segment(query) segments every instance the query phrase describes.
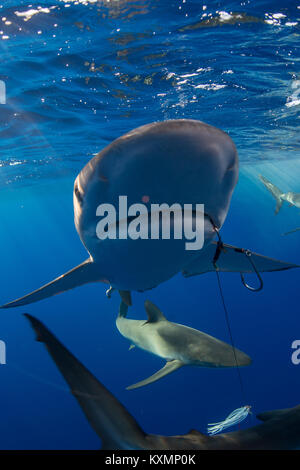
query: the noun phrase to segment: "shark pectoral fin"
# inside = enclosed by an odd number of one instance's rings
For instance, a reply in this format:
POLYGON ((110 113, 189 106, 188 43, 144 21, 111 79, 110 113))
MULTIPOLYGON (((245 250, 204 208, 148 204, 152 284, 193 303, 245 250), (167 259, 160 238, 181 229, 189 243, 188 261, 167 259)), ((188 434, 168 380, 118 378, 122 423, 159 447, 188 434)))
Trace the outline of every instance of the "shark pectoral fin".
MULTIPOLYGON (((253 267, 246 253, 248 251, 237 247, 226 244, 223 245, 216 263, 219 271, 228 272, 253 273, 254 271, 253 267)), ((217 244, 213 242, 206 248, 202 250, 200 254, 193 262, 188 265, 182 273, 184 277, 188 277, 216 270, 213 261, 217 248, 217 244)), ((284 270, 299 267, 299 265, 288 263, 251 252, 251 258, 258 272, 267 272, 284 270)))
POLYGON ((44 343, 49 353, 65 380, 68 384, 71 392, 78 402, 90 425, 102 440, 102 448, 107 449, 142 449, 146 443, 146 435, 132 416, 120 402, 92 374, 39 320, 29 314, 25 314, 37 336, 38 340, 44 343))
POLYGON ((164 320, 166 320, 166 318, 163 314, 158 308, 158 307, 148 300, 146 300, 144 304, 148 319, 147 323, 152 323, 164 320))
POLYGON ((119 293, 122 300, 127 306, 132 306, 131 292, 129 291, 119 290, 119 293))
POLYGON ((282 206, 283 202, 283 200, 281 199, 277 199, 276 202, 275 214, 277 215, 279 212, 282 206))
POLYGON ((173 360, 167 362, 164 367, 154 374, 146 379, 143 380, 126 388, 128 390, 130 390, 144 386, 154 382, 171 373, 184 365, 184 363, 178 360, 173 360))
POLYGON ((90 258, 81 264, 47 284, 32 292, 18 299, 3 305, 0 308, 9 308, 27 305, 61 293, 87 283, 96 282, 106 282, 99 274, 98 267, 90 258))
POLYGON ((135 349, 135 345, 133 344, 132 343, 129 347, 129 351, 133 349, 134 347, 135 349))

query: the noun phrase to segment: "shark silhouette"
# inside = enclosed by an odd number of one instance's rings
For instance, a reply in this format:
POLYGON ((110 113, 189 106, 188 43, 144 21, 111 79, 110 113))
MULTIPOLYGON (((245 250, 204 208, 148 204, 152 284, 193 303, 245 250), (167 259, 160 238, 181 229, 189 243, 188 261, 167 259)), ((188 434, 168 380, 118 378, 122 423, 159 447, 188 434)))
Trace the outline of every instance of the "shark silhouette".
POLYGON ((78 361, 42 323, 31 315, 25 314, 36 334, 37 340, 44 343, 50 355, 68 384, 73 395, 77 400, 89 423, 101 440, 103 449, 139 449, 160 450, 168 449, 173 450, 187 449, 212 450, 246 450, 259 449, 278 450, 295 449, 300 447, 300 405, 293 408, 265 412, 256 416, 261 420, 262 424, 243 430, 209 436, 193 430, 184 435, 172 436, 165 436, 146 434, 133 417, 126 409, 85 367, 82 363, 78 361))
POLYGON ((290 206, 293 206, 300 209, 300 193, 289 191, 285 193, 263 176, 259 175, 260 180, 272 195, 276 201, 275 215, 276 213, 277 215, 281 208, 284 201, 288 202, 290 206))

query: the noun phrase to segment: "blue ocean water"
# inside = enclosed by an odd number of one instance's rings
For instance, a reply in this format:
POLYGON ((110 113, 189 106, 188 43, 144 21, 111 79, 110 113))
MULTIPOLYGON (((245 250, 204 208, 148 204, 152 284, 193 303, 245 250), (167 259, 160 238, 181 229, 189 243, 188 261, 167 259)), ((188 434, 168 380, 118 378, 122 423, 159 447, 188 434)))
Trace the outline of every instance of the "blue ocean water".
MULTIPOLYGON (((106 0, 7 1, 1 3, 0 39, 1 51, 0 80, 6 84, 6 103, 0 103, 0 202, 1 304, 33 290, 86 259, 87 255, 74 228, 72 198, 73 182, 78 172, 92 156, 118 136, 140 125, 159 120, 183 118, 198 119, 227 131, 237 146, 240 159, 240 177, 222 233, 225 242, 245 247, 272 257, 300 264, 298 231, 285 237, 281 234, 300 226, 299 209, 284 204, 278 215, 274 215, 275 201, 257 177, 262 174, 283 190, 300 192, 299 125, 300 93, 299 47, 300 3, 295 0, 286 1, 106 0)), ((119 301, 117 294, 108 301, 103 285, 91 284, 26 307, 1 311, 0 339, 6 342, 7 363, 0 366, 0 449, 98 449, 100 443, 43 346, 35 341, 33 333, 22 313, 28 312, 43 321, 58 337, 123 403, 147 432, 157 434, 183 434, 194 428, 205 433, 207 423, 222 420, 234 409, 243 404, 236 370, 185 368, 147 387, 127 392, 124 387, 148 376, 161 367, 163 361, 138 349, 128 351, 128 343, 114 327, 119 301)), ((241 427, 257 424, 255 413, 271 409, 293 406, 299 403, 300 367, 291 362, 291 343, 299 338, 299 271, 291 271, 264 274, 264 291, 252 294, 242 286, 238 273, 221 275, 235 345, 253 358, 253 365, 241 370, 247 400, 254 413, 241 427)), ((141 318, 144 300, 148 298, 159 306, 170 320, 198 328, 229 343, 229 335, 214 273, 184 279, 180 274, 151 291, 133 295, 132 317, 141 318)))

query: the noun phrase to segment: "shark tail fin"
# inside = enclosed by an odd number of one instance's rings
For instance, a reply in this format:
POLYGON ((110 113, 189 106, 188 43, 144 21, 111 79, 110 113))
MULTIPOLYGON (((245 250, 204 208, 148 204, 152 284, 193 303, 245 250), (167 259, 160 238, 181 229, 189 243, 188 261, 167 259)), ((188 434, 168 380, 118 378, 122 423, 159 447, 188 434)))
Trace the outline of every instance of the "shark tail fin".
POLYGON ((171 373, 184 365, 180 360, 171 360, 173 361, 168 361, 164 366, 164 367, 146 379, 143 380, 126 388, 128 390, 130 390, 138 388, 149 384, 154 382, 171 373))
POLYGON ((264 177, 265 176, 259 175, 260 180, 261 180, 264 185, 272 195, 275 198, 276 202, 275 214, 278 214, 282 206, 283 202, 282 196, 284 193, 276 186, 264 177))
POLYGON ((37 336, 38 341, 43 342, 53 360, 68 384, 73 395, 78 402, 87 419, 91 426, 102 440, 102 448, 109 449, 142 449, 145 443, 146 435, 126 409, 89 371, 39 320, 29 314, 25 314, 37 336))
MULTIPOLYGON (((253 267, 246 254, 247 250, 227 244, 223 244, 221 251, 216 262, 217 267, 219 271, 228 272, 253 273, 253 267)), ((216 242, 212 242, 207 248, 201 250, 200 254, 193 262, 186 266, 185 270, 182 272, 184 277, 188 277, 211 271, 215 271, 214 258, 217 248, 216 242)), ((281 261, 276 259, 271 258, 252 252, 251 253, 251 258, 258 272, 270 272, 290 269, 299 267, 298 265, 281 261)))
POLYGON ((0 306, 1 309, 10 308, 27 305, 61 293, 87 283, 96 282, 106 282, 99 274, 97 267, 94 263, 91 258, 88 259, 76 267, 43 286, 36 290, 18 299, 0 306))

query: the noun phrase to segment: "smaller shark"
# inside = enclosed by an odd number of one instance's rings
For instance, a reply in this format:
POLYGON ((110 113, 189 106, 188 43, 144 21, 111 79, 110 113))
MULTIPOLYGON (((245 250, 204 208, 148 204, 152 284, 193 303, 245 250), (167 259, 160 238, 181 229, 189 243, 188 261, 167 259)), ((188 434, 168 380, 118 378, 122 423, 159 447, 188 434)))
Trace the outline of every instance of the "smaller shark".
POLYGON ((298 227, 282 234, 283 235, 287 235, 300 231, 300 227, 298 227))
POLYGON ((128 307, 124 302, 121 302, 118 316, 116 320, 116 327, 123 336, 131 341, 130 350, 134 345, 160 357, 167 361, 163 368, 148 378, 128 387, 127 390, 138 388, 149 384, 158 380, 185 365, 191 365, 203 367, 218 368, 241 366, 246 366, 251 364, 251 359, 246 354, 219 340, 207 334, 195 329, 179 324, 168 321, 161 311, 152 303, 147 299, 144 306, 149 320, 134 320, 126 318, 128 307))
POLYGON ((284 193, 277 187, 263 176, 259 174, 259 177, 262 182, 272 195, 275 198, 276 202, 275 214, 279 214, 278 213, 281 208, 284 201, 288 202, 290 206, 294 206, 300 209, 300 193, 298 193, 290 191, 286 193, 284 193))
POLYGON ((25 314, 36 334, 37 340, 44 343, 50 355, 68 384, 73 395, 78 402, 90 425, 101 439, 102 443, 102 449, 109 450, 181 450, 292 450, 300 447, 300 405, 293 408, 264 412, 256 417, 261 420, 262 424, 242 430, 210 436, 204 434, 194 429, 185 435, 169 436, 146 434, 134 418, 116 398, 69 350, 38 320, 30 315, 25 314))

